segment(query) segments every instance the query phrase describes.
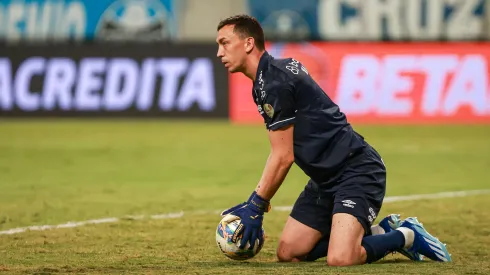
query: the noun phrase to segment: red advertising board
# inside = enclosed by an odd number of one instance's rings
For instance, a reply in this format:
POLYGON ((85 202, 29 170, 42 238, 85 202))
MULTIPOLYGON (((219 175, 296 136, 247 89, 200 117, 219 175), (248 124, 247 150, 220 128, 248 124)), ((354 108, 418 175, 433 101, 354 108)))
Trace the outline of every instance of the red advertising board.
MULTIPOLYGON (((314 42, 295 44, 272 43, 267 46, 269 53, 277 58, 292 57, 300 61, 329 96, 334 100, 352 123, 373 123, 382 124, 386 123, 409 124, 452 123, 490 123, 490 43, 420 43, 406 44, 366 43, 336 43, 314 42)), ((230 116, 233 122, 242 123, 263 122, 251 97, 251 81, 240 74, 230 74, 230 116)))

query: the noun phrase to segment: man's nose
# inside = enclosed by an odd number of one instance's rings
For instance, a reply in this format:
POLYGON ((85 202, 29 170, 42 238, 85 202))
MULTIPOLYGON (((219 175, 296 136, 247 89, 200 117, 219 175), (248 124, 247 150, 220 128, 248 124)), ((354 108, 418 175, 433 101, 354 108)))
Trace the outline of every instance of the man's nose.
POLYGON ((221 48, 218 48, 217 55, 217 57, 223 57, 223 55, 224 57, 223 52, 221 48))

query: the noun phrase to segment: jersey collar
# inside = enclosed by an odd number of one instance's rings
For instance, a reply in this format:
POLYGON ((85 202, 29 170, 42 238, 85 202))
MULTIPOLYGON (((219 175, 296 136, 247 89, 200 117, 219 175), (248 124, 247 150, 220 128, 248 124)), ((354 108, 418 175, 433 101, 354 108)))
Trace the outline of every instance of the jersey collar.
POLYGON ((261 73, 267 68, 272 57, 266 50, 261 57, 259 61, 258 67, 257 69, 256 76, 254 84, 258 84, 260 76, 261 73))

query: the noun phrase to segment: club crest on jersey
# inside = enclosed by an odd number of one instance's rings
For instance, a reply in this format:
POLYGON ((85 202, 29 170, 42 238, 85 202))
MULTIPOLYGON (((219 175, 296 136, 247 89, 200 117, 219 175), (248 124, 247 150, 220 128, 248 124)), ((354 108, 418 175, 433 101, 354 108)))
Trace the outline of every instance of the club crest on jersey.
POLYGON ((274 110, 272 106, 269 104, 264 104, 263 107, 264 110, 267 115, 271 118, 272 118, 274 114, 274 110))

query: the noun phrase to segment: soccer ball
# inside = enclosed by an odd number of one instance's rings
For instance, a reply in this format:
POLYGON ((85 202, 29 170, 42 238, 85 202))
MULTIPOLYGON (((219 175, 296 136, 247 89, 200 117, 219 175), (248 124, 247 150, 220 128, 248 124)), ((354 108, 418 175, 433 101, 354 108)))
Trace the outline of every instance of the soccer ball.
MULTIPOLYGON (((252 258, 259 253, 262 248, 264 241, 260 247, 259 245, 259 241, 257 238, 254 248, 251 250, 249 249, 250 245, 248 242, 244 249, 239 249, 241 238, 238 236, 234 242, 233 240, 235 231, 240 223, 240 218, 232 215, 226 215, 219 223, 216 232, 216 239, 217 245, 221 252, 226 256, 231 259, 236 260, 247 260, 252 258)), ((261 233, 265 240, 265 232, 262 226, 261 233)))

